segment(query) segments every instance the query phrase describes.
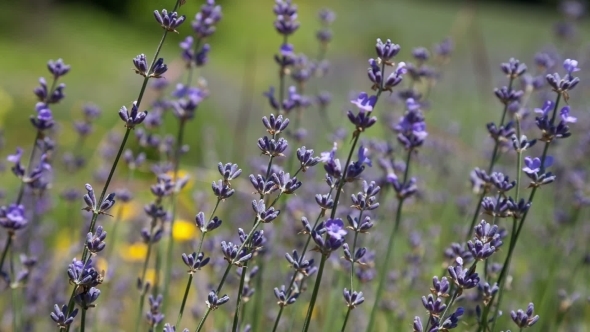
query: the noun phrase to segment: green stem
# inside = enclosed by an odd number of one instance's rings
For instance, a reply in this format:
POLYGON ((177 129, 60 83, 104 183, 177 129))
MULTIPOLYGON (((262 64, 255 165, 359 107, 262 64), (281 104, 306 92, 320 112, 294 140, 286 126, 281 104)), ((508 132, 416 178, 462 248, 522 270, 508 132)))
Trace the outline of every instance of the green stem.
POLYGON ((305 322, 302 331, 307 332, 309 328, 311 321, 311 316, 312 316, 320 285, 325 264, 329 255, 323 254, 320 263, 317 276, 308 310, 306 316, 305 322))
MULTIPOLYGON (((262 315, 260 314, 263 306, 263 298, 260 292, 259 296, 255 297, 254 302, 254 309, 251 317, 252 323, 252 331, 258 331, 258 327, 262 315)), ((258 272, 256 276, 255 287, 255 291, 262 292, 263 286, 263 282, 265 263, 261 256, 259 256, 259 267, 258 272)))
MULTIPOLYGON (((302 262, 306 253, 311 240, 311 234, 308 234, 307 237, 306 242, 300 255, 300 259, 299 263, 302 262)), ((283 311, 286 306, 281 306, 277 315, 272 332, 276 332, 283 311)), ((295 271, 287 289, 290 292, 289 297, 293 291, 293 287, 296 279, 299 272, 295 271)), ((311 229, 315 229, 315 228, 319 222, 320 218, 324 216, 325 211, 323 209, 318 215, 311 229)), ((331 188, 327 196, 330 197, 334 188, 331 188)))
MULTIPOLYGON (((395 236, 398 232, 399 226, 401 222, 401 214, 405 198, 398 198, 398 204, 396 212, 395 223, 389 238, 386 255, 380 273, 378 288, 375 294, 375 300, 372 308, 367 331, 371 332, 376 322, 376 316, 384 289, 386 280, 386 276, 393 251, 394 242, 395 236)), ((406 164, 403 181, 404 185, 408 181, 411 157, 413 150, 409 149, 406 159, 406 164)))
MULTIPOLYGON (((482 190, 478 204, 472 218, 470 226, 467 230, 465 242, 469 240, 471 236, 471 233, 478 219, 482 201, 487 193, 486 190, 482 190)), ((498 140, 496 140, 493 151, 487 171, 488 174, 491 173, 498 159, 498 154, 500 145, 498 140)), ((504 107, 500 123, 500 126, 503 126, 506 116, 508 109, 508 104, 506 103, 504 107)), ((510 77, 509 82, 508 89, 509 93, 512 89, 514 78, 510 77)))
POLYGON ((0 259, 0 271, 1 271, 7 254, 11 245, 12 241, 14 235, 9 233, 0 259))
MULTIPOLYGON (((163 310, 165 310, 169 293, 170 279, 172 272, 171 266, 173 261, 174 242, 173 235, 173 228, 177 212, 177 198, 179 193, 174 190, 171 197, 171 214, 172 216, 170 224, 170 229, 164 270, 165 274, 163 294, 163 310)), ((181 119, 179 123, 179 128, 177 134, 175 150, 175 155, 173 175, 173 181, 176 183, 178 175, 180 164, 181 149, 184 136, 185 127, 186 121, 181 119)))
POLYGON ((80 332, 84 332, 85 330, 86 313, 87 310, 85 309, 83 309, 81 315, 81 323, 80 332))
MULTIPOLYGON (((356 262, 354 259, 357 241, 359 232, 355 232, 352 249, 351 254, 353 258, 351 262, 350 273, 349 272, 350 286, 350 293, 352 294, 354 286, 353 282, 354 280, 354 265, 356 262)), ((341 331, 344 332, 347 324, 350 313, 354 307, 349 305, 347 311, 341 331)), ((361 219, 362 221, 363 210, 360 210, 358 219, 360 223, 361 219)))
POLYGON ((189 280, 188 278, 187 284, 185 288, 185 291, 180 309, 175 326, 178 328, 182 318, 188 296, 192 282, 193 278, 193 273, 189 273, 189 280))
POLYGON ((135 327, 135 331, 138 332, 141 319, 143 311, 145 300, 146 291, 145 287, 146 283, 145 278, 150 257, 153 245, 152 240, 153 235, 157 220, 153 218, 151 223, 150 232, 150 236, 147 251, 142 270, 141 281, 141 294, 139 304, 139 308, 136 320, 135 327))
MULTIPOLYGON (((527 216, 530 208, 523 214, 515 233, 513 229, 508 252, 497 282, 499 285, 499 289, 498 293, 500 293, 496 307, 497 307, 494 316, 496 316, 500 309, 500 302, 501 296, 504 290, 505 281, 510 265, 515 247, 527 216)), ((481 323, 478 331, 486 331, 488 322, 487 321, 487 317, 492 306, 495 296, 492 296, 490 302, 483 311, 481 323)), ((548 140, 545 144, 541 158, 541 165, 544 165, 550 143, 548 140)), ((558 92, 553 110, 552 119, 555 119, 561 96, 558 92)), ((536 186, 532 188, 532 189, 528 199, 528 203, 532 203, 538 187, 536 186)), ((517 178, 522 170, 518 169, 517 178)), ((518 162, 520 162, 520 156, 518 162)))
POLYGON ((248 262, 247 260, 243 265, 242 268, 239 286, 238 291, 238 296, 235 309, 233 323, 232 328, 232 332, 237 332, 239 327, 240 315, 240 310, 242 302, 242 294, 245 282, 247 272, 248 262))
MULTIPOLYGON (((230 262, 229 261, 223 276, 216 290, 216 294, 220 292, 230 271, 232 267, 237 261, 237 259, 235 259, 230 262)), ((245 245, 249 243, 255 231, 261 224, 261 220, 257 219, 252 229, 248 234, 245 240, 238 249, 237 252, 241 252, 245 245)), ((206 311, 205 315, 201 320, 198 326, 196 332, 200 331, 203 326, 205 321, 209 314, 211 310, 210 306, 206 311)))

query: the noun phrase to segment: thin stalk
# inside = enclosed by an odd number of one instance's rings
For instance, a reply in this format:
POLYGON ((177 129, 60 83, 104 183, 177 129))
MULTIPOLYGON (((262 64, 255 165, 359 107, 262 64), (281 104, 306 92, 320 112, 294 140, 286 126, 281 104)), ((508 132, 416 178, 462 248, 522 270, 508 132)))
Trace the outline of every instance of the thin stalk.
MULTIPOLYGON (((258 327, 262 315, 260 314, 263 306, 263 300, 262 293, 260 293, 259 296, 255 297, 254 305, 254 309, 252 315, 252 331, 258 331, 258 327)), ((259 267, 255 282, 255 290, 262 292, 263 286, 263 280, 265 265, 264 259, 260 256, 259 263, 259 267)))
MULTIPOLYGON (((500 309, 500 301, 504 288, 506 276, 508 272, 515 247, 527 216, 530 208, 523 215, 516 229, 516 232, 513 231, 511 238, 508 252, 497 282, 499 285, 499 294, 498 302, 496 306, 497 308, 494 314, 495 317, 500 309)), ((492 296, 490 302, 483 311, 481 323, 478 331, 485 331, 487 328, 487 317, 492 306, 495 296, 492 296)), ((558 93, 556 99, 553 111, 551 124, 554 121, 561 97, 561 93, 558 93)), ((545 142, 545 144, 541 158, 541 165, 543 165, 547 156, 547 153, 549 148, 550 142, 545 142)), ((529 196, 528 202, 532 203, 538 187, 533 187, 529 196)), ((521 171, 519 167, 517 177, 519 177, 521 171)), ((516 185, 520 185, 519 181, 516 185)))
MULTIPOLYGON (((354 265, 355 263, 354 258, 356 247, 359 232, 355 232, 352 249, 351 253, 353 256, 353 260, 351 263, 351 265, 349 273, 350 288, 349 288, 351 293, 353 292, 354 284, 353 285, 354 277, 354 265)), ((343 332, 345 331, 348 320, 350 313, 354 307, 352 306, 348 306, 347 312, 341 330, 343 332)), ((359 223, 362 219, 363 211, 362 209, 359 213, 359 218, 358 216, 359 223)))
MULTIPOLYGON (((394 242, 395 236, 398 232, 399 226, 401 222, 401 214, 405 198, 398 198, 398 204, 396 212, 394 227, 392 229, 389 239, 385 259, 380 272, 380 276, 377 291, 375 294, 375 300, 372 308, 367 331, 372 332, 375 324, 376 316, 384 289, 386 278, 386 274, 389 268, 389 264, 393 251, 394 242)), ((406 165, 404 173, 403 184, 408 181, 411 157, 413 151, 411 148, 408 152, 406 159, 406 165)))
MULTIPOLYGON (((182 302, 177 319, 175 326, 178 327, 181 321, 184 311, 190 288, 192 284, 193 276, 194 272, 189 272, 189 279, 185 288, 185 291, 182 302)), ((202 246, 207 232, 203 232, 201 236, 200 243, 198 248, 197 255, 201 252, 202 246)), ((218 199, 215 207, 209 218, 210 221, 219 205, 220 200, 218 199)))
POLYGON ((147 251, 142 270, 141 279, 141 294, 139 304, 139 309, 136 320, 135 327, 135 331, 138 332, 143 310, 145 299, 146 292, 145 287, 145 278, 150 257, 153 245, 152 239, 157 220, 153 218, 151 223, 150 232, 150 239, 149 239, 147 251))
MULTIPOLYGON (((216 290, 216 294, 220 292, 231 269, 237 260, 233 259, 230 263, 229 261, 223 276, 216 290)), ((252 229, 248 234, 245 240, 238 249, 237 252, 241 252, 245 245, 249 243, 256 229, 260 226, 261 220, 257 219, 252 229)), ((200 331, 203 326, 205 321, 211 310, 211 306, 206 311, 205 315, 201 320, 196 330, 198 332, 200 331)))
POLYGON ((311 322, 311 318, 317 297, 319 290, 320 283, 324 269, 325 263, 328 257, 327 255, 323 254, 321 258, 320 264, 319 266, 318 273, 314 287, 311 299, 306 316, 305 322, 302 331, 307 332, 309 328, 311 322))
MULTIPOLYGON (((102 203, 106 194, 109 185, 111 181, 131 131, 131 128, 127 128, 117 154, 110 171, 100 196, 98 202, 102 203)), ((153 68, 169 31, 165 30, 164 31, 163 35, 158 45, 150 67, 150 73, 153 68)), ((139 110, 150 76, 146 75, 142 84, 136 103, 136 106, 139 110)), ((68 303, 68 316, 74 309, 74 298, 77 287, 75 285, 68 303)), ((89 232, 94 232, 94 228, 99 214, 96 211, 93 215, 89 229, 89 232)), ((85 261, 88 255, 88 250, 85 246, 81 260, 85 261)), ((174 12, 178 8, 181 0, 177 0, 173 10, 174 12)), ((66 332, 70 330, 71 325, 67 328, 66 332)))
MULTIPOLYGON (((283 103, 285 86, 285 66, 281 64, 280 68, 279 77, 279 90, 278 95, 279 99, 278 101, 279 109, 279 113, 284 111, 282 103, 283 103)), ((288 40, 288 36, 286 34, 283 39, 283 45, 287 44, 288 40)))
MULTIPOLYGON (((32 149, 27 167, 26 175, 27 177, 30 173, 32 169, 32 165, 34 161, 36 155, 37 147, 37 142, 42 136, 42 131, 38 130, 37 131, 32 149)), ((21 183, 16 202, 17 205, 21 204, 24 195, 24 191, 26 186, 26 181, 23 179, 21 183)), ((1 270, 1 265, 0 268, 1 270)))
POLYGON ((242 294, 245 282, 247 271, 246 272, 248 265, 248 261, 246 261, 243 265, 241 272, 240 282, 239 285, 238 292, 238 296, 235 309, 233 323, 232 328, 232 332, 237 332, 239 327, 240 315, 240 310, 242 302, 242 294))
POLYGON ((189 292, 192 283, 193 277, 193 273, 189 273, 189 278, 186 285, 184 294, 182 302, 175 326, 179 328, 179 326, 185 307, 189 292))
POLYGON ((14 331, 19 331, 18 327, 22 325, 21 322, 21 307, 19 304, 19 300, 16 283, 14 283, 15 277, 16 275, 14 267, 14 250, 10 250, 10 277, 11 287, 13 314, 14 314, 13 321, 13 325, 14 331))
POLYGON ((0 260, 0 272, 1 270, 7 254, 11 245, 14 235, 12 234, 8 234, 8 237, 3 250, 2 253, 0 260))
MULTIPOLYGON (((481 204, 487 192, 486 190, 482 190, 479 201, 474 212, 471 222, 470 226, 467 231, 465 239, 465 243, 469 239, 471 235, 471 231, 474 227, 478 218, 481 207, 481 204)), ((500 145, 498 140, 496 140, 493 151, 487 171, 488 174, 491 173, 499 157, 498 154, 500 145)), ((506 103, 504 107, 500 123, 500 126, 503 126, 506 116, 508 109, 508 103, 506 103)), ((512 91, 512 87, 515 79, 511 76, 509 80, 508 91, 512 91)))
MULTIPOLYGON (((165 274, 163 296, 164 309, 166 306, 169 292, 170 280, 172 270, 171 265, 173 261, 173 251, 174 247, 173 228, 177 212, 177 205, 176 203, 179 192, 178 194, 175 189, 172 194, 171 199, 171 214, 172 216, 170 224, 170 229, 168 243, 166 254, 165 269, 164 267, 165 274)), ((175 150, 175 155, 173 175, 173 181, 176 182, 178 178, 178 174, 180 165, 180 152, 184 136, 186 120, 180 120, 177 134, 175 150)))
MULTIPOLYGON (((335 216, 339 201, 340 196, 343 188, 349 167, 356 145, 359 140, 361 132, 360 131, 355 134, 353 139, 353 143, 348 156, 342 176, 343 178, 339 181, 333 207, 330 216, 332 220, 335 216)), ((317 291, 321 282, 321 278, 323 271, 324 264, 321 264, 319 268, 318 275, 316 278, 314 289, 308 310, 308 314, 305 321, 304 326, 304 331, 306 331, 309 327, 311 316, 316 300, 317 295, 317 291)), ((374 107, 379 99, 380 96, 383 91, 383 81, 376 95, 374 107)), ((381 70, 383 73, 385 66, 385 62, 383 62, 381 70)), ((324 255, 321 260, 325 260, 324 255)))
MULTIPOLYGON (((300 255, 300 259, 299 263, 302 262, 306 253, 311 240, 311 234, 308 234, 304 247, 300 255)), ((276 332, 277 330, 280 319, 285 306, 281 306, 277 315, 272 332, 276 332)), ((296 278, 299 272, 296 271, 291 279, 289 286, 287 288, 288 291, 291 292, 293 291, 293 287, 295 283, 296 278)), ((318 215, 312 227, 313 230, 319 222, 320 218, 324 216, 325 212, 323 209, 318 215)), ((328 194, 329 198, 334 188, 331 188, 328 194)))
POLYGON ((85 330, 86 313, 87 310, 85 309, 83 309, 81 313, 81 325, 80 332, 84 332, 85 330))

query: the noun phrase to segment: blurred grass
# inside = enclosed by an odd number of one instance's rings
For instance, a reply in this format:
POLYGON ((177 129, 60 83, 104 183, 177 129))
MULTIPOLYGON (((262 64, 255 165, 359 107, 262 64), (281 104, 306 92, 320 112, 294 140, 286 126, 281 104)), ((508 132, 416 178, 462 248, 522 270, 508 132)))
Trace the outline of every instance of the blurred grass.
MULTIPOLYGON (((498 120, 500 108, 493 100, 491 88, 506 82, 498 72, 499 63, 513 56, 529 63, 535 52, 552 41, 551 25, 556 19, 554 12, 543 8, 510 6, 502 7, 479 2, 475 8, 461 1, 450 2, 405 0, 391 1, 341 1, 333 0, 318 2, 298 1, 302 26, 291 41, 298 50, 315 57, 317 48, 314 38, 317 10, 322 7, 332 8, 337 14, 333 46, 328 55, 334 67, 329 77, 322 81, 334 94, 334 105, 330 116, 335 123, 345 123, 344 112, 350 90, 366 89, 366 59, 372 56, 375 38, 389 38, 403 47, 400 59, 407 59, 413 46, 430 46, 447 36, 453 36, 457 47, 451 63, 444 71, 442 83, 434 88, 431 99, 436 101, 427 117, 433 139, 440 139, 452 145, 457 158, 452 165, 453 171, 447 183, 462 183, 473 166, 481 166, 479 144, 486 136, 484 123, 498 120), (456 132, 448 128, 459 123, 456 132)), ((136 98, 141 80, 133 73, 131 59, 140 52, 152 57, 161 30, 152 21, 152 8, 169 7, 172 1, 136 1, 134 14, 131 18, 114 17, 93 9, 78 6, 35 8, 22 8, 15 4, 4 6, 0 13, 0 47, 4 71, 0 77, 0 122, 6 133, 9 153, 17 145, 30 145, 32 134, 28 129, 28 116, 33 113, 35 101, 32 91, 39 76, 46 76, 45 64, 48 59, 62 58, 73 67, 65 78, 67 99, 53 110, 62 127, 59 140, 68 148, 74 147, 75 135, 70 127, 70 119, 79 117, 80 107, 87 102, 97 103, 104 112, 93 137, 103 137, 113 127, 121 126, 116 113, 122 105, 128 105, 136 98)), ((232 150, 227 146, 237 140, 226 138, 234 127, 235 115, 245 107, 237 97, 242 93, 242 77, 252 66, 253 112, 246 126, 259 122, 259 115, 269 112, 261 93, 276 82, 276 69, 271 59, 281 41, 272 28, 271 1, 221 1, 225 14, 213 39, 210 66, 201 72, 210 84, 212 95, 202 108, 186 139, 198 153, 190 153, 184 163, 210 169, 219 161, 233 160, 232 150)), ((468 191, 467 186, 449 188, 447 201, 420 215, 426 221, 416 226, 425 232, 433 221, 444 225, 439 237, 428 241, 441 250, 451 242, 459 240, 450 225, 459 221, 451 197, 468 191)), ((178 60, 178 42, 189 30, 186 24, 179 36, 171 36, 162 52, 171 69, 167 76, 172 83, 182 68, 178 60)), ((516 274, 524 273, 543 260, 544 252, 529 253, 532 257, 518 256, 527 246, 526 238, 517 249, 517 259, 513 265, 516 274)), ((549 204, 535 204, 535 215, 543 217, 535 222, 551 222, 553 213, 550 193, 542 192, 538 198, 549 204)), ((317 123, 307 119, 306 127, 313 133, 317 151, 326 149, 330 146, 323 138, 327 135, 317 123)), ((543 298, 546 285, 538 283, 528 298, 518 298, 519 303, 543 298)), ((192 2, 181 10, 190 18, 200 5, 192 2)), ((428 183, 430 166, 422 166, 415 172, 428 183)), ((59 186, 80 186, 81 181, 70 179, 59 186)), ((244 139, 252 142, 258 131, 250 131, 244 139)), ((95 155, 93 162, 98 160, 94 147, 87 147, 89 155, 95 155)), ((194 214, 189 203, 184 206, 188 215, 194 214)), ((580 105, 587 93, 578 91, 580 105)), ((200 187, 210 182, 204 174, 200 187)), ((370 134, 378 136, 383 133, 380 128, 370 134)), ((440 273, 439 266, 434 266, 432 274, 440 273)), ((551 308, 550 301, 546 301, 545 313, 551 308)), ((168 131, 173 131, 174 124, 168 123, 168 131)), ((585 23, 581 30, 589 31, 585 23)))

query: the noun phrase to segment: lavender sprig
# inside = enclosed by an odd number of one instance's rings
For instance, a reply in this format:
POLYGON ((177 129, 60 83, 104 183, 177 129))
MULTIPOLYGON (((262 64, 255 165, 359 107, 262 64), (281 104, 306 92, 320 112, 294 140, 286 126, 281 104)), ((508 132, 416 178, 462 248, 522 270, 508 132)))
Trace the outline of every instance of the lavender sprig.
MULTIPOLYGON (((510 106, 512 102, 517 102, 522 94, 522 91, 513 91, 513 85, 516 79, 522 76, 526 72, 527 68, 525 64, 516 59, 512 58, 506 63, 502 63, 501 69, 508 78, 509 79, 508 86, 501 89, 496 89, 495 93, 498 98, 504 105, 503 111, 499 125, 501 127, 505 126, 504 122, 510 106)), ((485 186, 482 191, 471 221, 471 223, 466 234, 465 241, 469 239, 471 230, 473 229, 479 216, 481 205, 487 193, 485 186)), ((501 142, 500 138, 494 138, 494 146, 487 172, 489 175, 493 170, 493 169, 499 158, 498 154, 500 150, 501 142)))
MULTIPOLYGON (((183 57, 187 60, 188 73, 186 87, 186 94, 189 94, 195 69, 195 67, 201 67, 205 65, 207 61, 207 55, 210 49, 209 44, 205 44, 201 47, 202 43, 215 32, 217 23, 222 19, 221 7, 216 4, 215 0, 207 0, 192 22, 193 31, 196 37, 192 51, 186 48, 183 57)), ((177 181, 180 164, 181 153, 184 140, 185 127, 188 121, 194 117, 194 113, 203 96, 187 95, 188 101, 180 101, 176 108, 183 109, 184 112, 178 112, 177 117, 179 121, 175 147, 174 150, 174 158, 173 181, 177 181)), ((172 270, 171 265, 173 261, 174 243, 175 242, 170 231, 166 253, 166 257, 164 271, 163 310, 165 310, 168 301, 170 278, 172 270)), ((178 194, 175 190, 171 197, 171 212, 172 216, 170 230, 174 225, 177 212, 177 202, 178 194)))
MULTIPOLYGON (((360 111, 372 111, 383 91, 389 90, 400 83, 405 72, 405 63, 398 64, 398 68, 385 80, 381 78, 385 70, 386 65, 393 65, 391 59, 399 52, 400 46, 389 42, 381 48, 381 40, 377 40, 377 50, 378 60, 370 59, 369 77, 373 84, 373 89, 378 90, 375 96, 370 97, 366 94, 361 94, 357 100, 352 102, 357 105, 360 111), (380 61, 381 67, 377 67, 380 61)), ((359 163, 351 163, 352 157, 361 134, 364 131, 358 129, 358 123, 357 128, 353 135, 353 141, 348 156, 342 176, 338 181, 334 202, 330 217, 332 221, 335 217, 341 192, 345 183, 349 180, 351 165, 358 165, 359 163)), ((302 331, 307 332, 309 328, 312 315, 321 282, 324 266, 329 254, 323 253, 320 262, 315 284, 302 331)), ((360 167, 362 167, 363 160, 360 160, 360 167)), ((355 166, 355 172, 357 171, 355 166)))
MULTIPOLYGON (((102 202, 106 196, 107 191, 130 134, 131 130, 145 118, 146 112, 139 112, 138 110, 141 104, 148 82, 152 75, 145 75, 137 100, 133 105, 131 113, 128 113, 127 110, 121 110, 120 115, 126 124, 127 129, 122 140, 116 156, 110 169, 109 174, 100 195, 99 202, 102 202)), ((164 32, 155 52, 152 63, 147 67, 147 62, 141 65, 149 69, 148 73, 152 73, 156 68, 158 56, 169 31, 164 28, 164 32)), ((75 286, 68 302, 69 315, 74 309, 74 298, 76 293, 77 287, 75 286)), ((99 215, 99 211, 93 211, 93 215, 90 224, 89 231, 93 232, 97 220, 99 215)), ((82 260, 85 261, 89 258, 88 252, 88 248, 85 247, 82 256, 82 260)), ((172 12, 176 12, 176 9, 179 7, 181 0, 177 0, 173 9, 172 12)), ((71 325, 69 325, 66 331, 69 331, 71 325)))
MULTIPOLYGON (((569 98, 569 92, 580 82, 579 78, 572 76, 574 72, 579 71, 577 60, 565 59, 563 66, 566 71, 566 75, 562 78, 556 73, 547 75, 546 79, 549 84, 557 95, 549 118, 550 109, 541 111, 542 115, 536 119, 537 126, 542 132, 541 140, 545 142, 545 144, 542 155, 539 161, 540 168, 537 172, 545 174, 546 161, 550 158, 547 154, 550 145, 555 139, 566 138, 569 136, 568 122, 575 122, 575 118, 569 116, 569 107, 564 111, 560 112, 561 118, 559 123, 555 125, 559 103, 562 97, 567 101, 569 98)), ((527 216, 530 209, 527 209, 522 215, 515 232, 513 232, 510 241, 508 253, 497 281, 500 287, 498 302, 494 316, 494 319, 498 314, 506 278, 515 247, 527 216)), ((493 297, 489 304, 484 310, 480 324, 479 331, 485 331, 488 323, 487 317, 491 309, 494 298, 493 297)), ((528 199, 529 205, 533 201, 536 191, 541 185, 535 181, 528 199)))

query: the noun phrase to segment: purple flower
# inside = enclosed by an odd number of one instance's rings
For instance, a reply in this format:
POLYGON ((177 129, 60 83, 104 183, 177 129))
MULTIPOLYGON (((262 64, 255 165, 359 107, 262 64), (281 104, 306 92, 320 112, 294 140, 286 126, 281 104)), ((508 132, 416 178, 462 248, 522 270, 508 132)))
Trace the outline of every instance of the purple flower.
POLYGON ((52 60, 48 61, 47 67, 51 74, 53 74, 54 78, 55 79, 59 79, 58 78, 67 74, 70 70, 71 66, 64 63, 62 59, 59 59, 55 61, 52 60))
POLYGON ((377 100, 377 96, 368 96, 368 94, 364 92, 361 92, 357 98, 356 100, 351 100, 351 104, 352 103, 357 106, 360 110, 371 112, 377 100))
POLYGON ((541 162, 540 158, 535 157, 535 158, 526 157, 524 158, 525 166, 523 169, 524 172, 528 174, 534 174, 539 172, 543 169, 550 167, 553 163, 554 160, 552 156, 546 156, 544 163, 541 166, 541 162))
POLYGON ((161 26, 165 30, 178 33, 177 29, 186 19, 185 15, 178 16, 177 12, 173 12, 169 13, 166 9, 162 9, 161 13, 157 10, 154 11, 154 16, 156 20, 161 26))
POLYGON ((575 123, 577 120, 577 118, 569 115, 570 109, 570 107, 568 106, 564 106, 560 111, 560 116, 563 122, 566 123, 575 123))
POLYGON ((317 246, 317 249, 325 255, 327 255, 341 247, 345 240, 344 237, 347 233, 344 228, 344 224, 342 220, 338 218, 334 219, 330 219, 326 222, 321 223, 310 233, 313 239, 317 246))
POLYGON ((344 228, 344 224, 342 220, 338 218, 336 219, 330 219, 326 222, 325 226, 328 236, 335 240, 339 240, 343 238, 347 233, 345 229, 344 228))
POLYGON ((512 319, 516 324, 519 328, 525 328, 533 326, 539 319, 539 315, 534 315, 534 307, 533 303, 529 303, 526 312, 520 309, 516 311, 511 311, 510 315, 512 319))
POLYGON ((401 48, 398 44, 393 44, 388 38, 384 44, 381 39, 377 39, 377 42, 375 47, 376 49, 377 56, 383 61, 387 63, 389 62, 389 60, 396 56, 399 52, 401 48))
POLYGON ((25 170, 24 166, 20 163, 21 161, 23 151, 21 148, 17 148, 15 154, 7 156, 7 161, 14 163, 13 167, 11 169, 14 174, 18 177, 20 178, 24 176, 26 171, 25 170))
POLYGON ((565 59, 563 65, 564 69, 567 71, 568 75, 570 75, 574 72, 576 72, 580 70, 580 68, 578 68, 578 62, 577 60, 569 59, 565 59))
POLYGON ((195 19, 191 23, 192 27, 198 38, 204 38, 210 36, 216 31, 215 24, 221 20, 222 16, 221 7, 215 4, 215 0, 207 0, 205 4, 201 8, 200 12, 195 15, 195 19))
POLYGON ((535 108, 534 111, 536 113, 541 114, 542 117, 548 116, 549 112, 553 110, 553 102, 549 100, 547 100, 543 105, 543 107, 541 108, 535 108))
POLYGON ((73 322, 78 312, 78 308, 74 309, 69 315, 68 305, 64 305, 60 308, 57 304, 54 305, 54 311, 49 314, 51 318, 57 325, 61 329, 67 329, 69 325, 73 322))
POLYGON ((35 128, 40 131, 51 129, 54 125, 54 121, 52 115, 52 113, 47 104, 40 102, 35 105, 37 113, 37 118, 31 116, 31 122, 35 128))
POLYGON ((428 134, 426 131, 426 126, 424 118, 420 110, 420 105, 412 98, 406 99, 406 106, 407 110, 404 116, 401 117, 397 125, 393 126, 394 131, 398 132, 398 141, 407 149, 413 149, 422 145, 428 134))
MULTIPOLYGON (((549 84, 555 91, 560 92, 566 92, 571 90, 579 83, 580 79, 571 75, 575 72, 581 70, 577 67, 578 61, 571 59, 566 59, 563 64, 563 66, 567 73, 563 79, 558 73, 550 74, 546 75, 546 79, 549 84)), ((567 94, 566 99, 567 101, 567 94)))
POLYGON ((369 166, 370 167, 372 167, 372 163, 370 159, 367 155, 367 154, 369 150, 366 148, 361 144, 358 150, 357 157, 357 164, 361 165, 365 164, 369 166))
POLYGON ((6 207, 0 207, 0 226, 8 230, 8 232, 13 232, 17 230, 21 229, 27 226, 28 222, 25 216, 25 210, 23 205, 18 205, 13 203, 6 207))
POLYGON ((119 112, 120 117, 126 124, 126 128, 133 129, 137 125, 141 124, 147 116, 148 112, 147 111, 139 112, 136 101, 134 101, 130 113, 125 106, 122 106, 119 112))

